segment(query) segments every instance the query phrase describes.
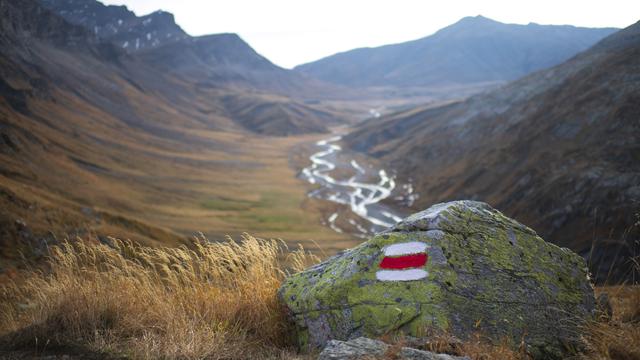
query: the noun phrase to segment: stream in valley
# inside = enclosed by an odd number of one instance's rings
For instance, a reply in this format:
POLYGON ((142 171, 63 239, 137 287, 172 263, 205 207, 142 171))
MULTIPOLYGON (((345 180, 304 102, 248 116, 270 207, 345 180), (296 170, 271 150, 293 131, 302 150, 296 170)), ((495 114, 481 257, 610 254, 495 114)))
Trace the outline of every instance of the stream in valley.
POLYGON ((318 188, 310 192, 307 196, 323 199, 347 206, 351 214, 334 212, 326 219, 326 224, 337 232, 348 232, 363 237, 383 230, 392 226, 402 218, 402 214, 381 202, 395 194, 394 200, 413 200, 417 195, 413 193, 411 185, 407 184, 398 189, 394 177, 389 175, 385 169, 377 169, 359 164, 356 160, 341 155, 342 147, 336 143, 341 140, 341 135, 316 142, 319 151, 310 156, 311 165, 302 170, 302 177, 310 183, 318 185, 318 188), (353 173, 351 177, 345 180, 333 177, 332 173, 337 171, 353 173), (349 229, 337 224, 339 216, 348 216, 341 222, 348 225, 349 229))

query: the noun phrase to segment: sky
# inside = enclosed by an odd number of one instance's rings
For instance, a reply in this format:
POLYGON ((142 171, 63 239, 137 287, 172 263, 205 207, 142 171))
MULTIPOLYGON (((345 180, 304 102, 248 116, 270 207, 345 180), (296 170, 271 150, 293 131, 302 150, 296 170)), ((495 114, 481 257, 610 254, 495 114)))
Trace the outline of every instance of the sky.
POLYGON ((530 23, 584 26, 589 27, 625 27, 640 20, 640 0, 584 0, 580 1, 552 0, 437 0, 323 0, 319 1, 303 0, 102 0, 106 4, 126 5, 138 15, 144 15, 159 9, 173 13, 178 24, 188 33, 193 36, 228 32, 237 33, 258 52, 279 66, 289 68, 340 52, 362 47, 370 47, 412 40, 430 35, 439 29, 456 22, 463 17, 481 15, 504 23, 526 24, 530 23))

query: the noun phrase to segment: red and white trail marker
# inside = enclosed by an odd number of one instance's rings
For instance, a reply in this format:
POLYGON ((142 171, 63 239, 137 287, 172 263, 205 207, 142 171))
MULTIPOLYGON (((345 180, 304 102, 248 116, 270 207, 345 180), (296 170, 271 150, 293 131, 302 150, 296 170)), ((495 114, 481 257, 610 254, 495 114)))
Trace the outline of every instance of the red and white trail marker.
POLYGON ((427 263, 428 259, 426 252, 428 245, 422 242, 407 242, 405 243, 393 244, 386 247, 383 250, 385 256, 379 265, 381 270, 376 272, 376 278, 381 281, 406 281, 419 280, 424 278, 429 274, 421 268, 427 263))

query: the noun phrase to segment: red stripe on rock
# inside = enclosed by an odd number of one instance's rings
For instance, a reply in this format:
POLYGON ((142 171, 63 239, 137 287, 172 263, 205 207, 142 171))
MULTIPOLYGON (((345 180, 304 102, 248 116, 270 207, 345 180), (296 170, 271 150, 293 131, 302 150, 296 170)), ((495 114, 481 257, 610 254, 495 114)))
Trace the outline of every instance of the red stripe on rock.
POLYGON ((397 257, 384 257, 382 261, 379 266, 383 269, 403 269, 419 267, 424 266, 426 263, 428 258, 427 254, 414 254, 405 256, 397 257))

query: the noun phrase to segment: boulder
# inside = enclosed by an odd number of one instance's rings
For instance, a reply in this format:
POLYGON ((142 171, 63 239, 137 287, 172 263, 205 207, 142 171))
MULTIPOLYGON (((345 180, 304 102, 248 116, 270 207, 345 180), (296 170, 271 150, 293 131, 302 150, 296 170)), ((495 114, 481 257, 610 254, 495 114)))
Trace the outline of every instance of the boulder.
POLYGON ((320 354, 317 360, 348 360, 359 359, 364 357, 375 358, 383 357, 387 351, 389 346, 381 341, 369 339, 364 337, 360 337, 349 341, 330 340, 320 354))
POLYGON ((390 229, 353 248, 286 279, 279 291, 279 296, 296 328, 298 344, 303 349, 322 349, 331 339, 346 340, 364 336, 372 337, 398 333, 419 338, 433 332, 446 332, 463 340, 479 334, 497 342, 509 341, 516 348, 524 341, 530 354, 537 358, 562 358, 565 349, 577 347, 581 324, 593 316, 595 305, 594 294, 584 259, 571 251, 546 242, 532 230, 483 203, 472 201, 457 201, 436 205, 408 217, 390 229))
POLYGON ((320 354, 317 360, 346 360, 369 359, 386 359, 409 360, 470 360, 470 358, 454 356, 446 354, 439 354, 407 347, 402 347, 394 351, 391 346, 381 341, 362 337, 347 341, 333 340, 328 342, 326 346, 320 354))

